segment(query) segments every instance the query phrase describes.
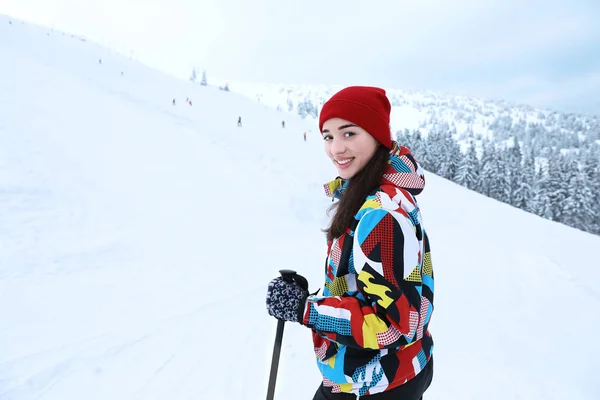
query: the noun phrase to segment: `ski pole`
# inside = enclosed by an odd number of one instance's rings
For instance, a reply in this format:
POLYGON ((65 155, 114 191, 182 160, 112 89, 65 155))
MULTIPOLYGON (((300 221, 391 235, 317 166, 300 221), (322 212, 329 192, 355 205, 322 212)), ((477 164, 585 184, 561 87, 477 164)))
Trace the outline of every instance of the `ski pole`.
MULTIPOLYGON (((277 327, 276 335, 272 360, 269 380, 267 396, 267 400, 273 400, 276 380, 283 336, 285 320, 278 320, 277 327)), ((288 282, 291 282, 296 274, 296 271, 284 269, 279 271, 283 279, 288 282)))

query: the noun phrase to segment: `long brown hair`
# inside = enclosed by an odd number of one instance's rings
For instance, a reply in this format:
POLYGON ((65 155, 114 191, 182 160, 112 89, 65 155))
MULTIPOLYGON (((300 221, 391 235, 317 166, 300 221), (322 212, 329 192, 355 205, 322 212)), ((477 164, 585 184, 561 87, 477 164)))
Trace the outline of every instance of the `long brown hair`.
POLYGON ((379 185, 380 179, 384 172, 389 158, 389 150, 384 146, 380 145, 373 156, 360 172, 351 178, 340 200, 332 205, 328 210, 328 215, 335 210, 336 212, 332 219, 330 227, 324 230, 327 236, 328 241, 341 236, 351 224, 354 217, 370 192, 371 192, 379 185))

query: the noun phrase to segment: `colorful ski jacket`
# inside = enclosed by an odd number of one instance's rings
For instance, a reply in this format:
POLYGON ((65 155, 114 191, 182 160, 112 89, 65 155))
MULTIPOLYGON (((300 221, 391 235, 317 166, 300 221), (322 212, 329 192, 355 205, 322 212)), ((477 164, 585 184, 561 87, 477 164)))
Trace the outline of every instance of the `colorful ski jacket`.
MULTIPOLYGON (((322 294, 309 296, 302 323, 313 329, 314 349, 324 385, 332 387, 334 392, 352 393, 361 396, 383 392, 401 385, 412 378, 423 369, 432 356, 433 342, 428 326, 433 310, 434 279, 428 237, 422 223, 421 214, 415 196, 422 192, 425 182, 423 171, 408 149, 393 142, 387 166, 378 188, 370 194, 355 216, 352 224, 342 236, 328 243, 324 288, 322 294)), ((339 178, 324 186, 329 197, 340 198, 349 182, 339 178)))

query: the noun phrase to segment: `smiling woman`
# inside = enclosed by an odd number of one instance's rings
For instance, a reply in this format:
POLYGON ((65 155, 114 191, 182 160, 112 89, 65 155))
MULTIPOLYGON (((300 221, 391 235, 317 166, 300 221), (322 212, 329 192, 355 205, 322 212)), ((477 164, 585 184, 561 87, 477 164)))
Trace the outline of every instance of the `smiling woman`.
POLYGON ((319 119, 319 126, 325 142, 325 152, 338 169, 339 177, 325 186, 327 194, 339 201, 332 208, 337 209, 327 233, 328 250, 323 294, 308 295, 306 279, 287 281, 279 277, 269 282, 266 301, 269 314, 280 319, 299 323, 311 329, 317 364, 323 379, 312 400, 371 398, 375 400, 420 400, 433 380, 433 339, 428 329, 433 309, 434 278, 428 237, 423 225, 416 197, 424 188, 424 172, 408 149, 392 140, 389 122, 391 105, 383 89, 361 86, 342 89, 323 105, 319 119))
POLYGON ((346 179, 351 178, 364 168, 368 162, 372 159, 379 145, 376 139, 362 128, 343 119, 339 118, 334 118, 329 120, 324 124, 322 133, 326 143, 325 147, 327 155, 333 162, 336 167, 341 178, 346 179))

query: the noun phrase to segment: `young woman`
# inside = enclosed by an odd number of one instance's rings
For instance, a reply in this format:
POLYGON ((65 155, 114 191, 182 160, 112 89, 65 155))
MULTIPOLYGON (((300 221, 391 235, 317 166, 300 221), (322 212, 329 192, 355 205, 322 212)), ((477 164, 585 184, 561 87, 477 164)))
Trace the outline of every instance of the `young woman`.
POLYGON ((339 177, 325 186, 326 193, 338 201, 334 203, 335 214, 327 231, 328 255, 326 260, 325 281, 322 295, 309 295, 306 280, 300 276, 290 283, 279 277, 268 283, 267 310, 276 318, 300 323, 312 329, 315 355, 324 380, 312 400, 333 399, 420 400, 431 383, 433 375, 433 340, 428 328, 433 310, 434 279, 428 239, 415 196, 422 192, 425 183, 423 171, 408 149, 392 140, 389 122, 391 106, 384 90, 372 87, 352 86, 337 92, 322 108, 319 121, 327 155, 337 168, 339 177))

